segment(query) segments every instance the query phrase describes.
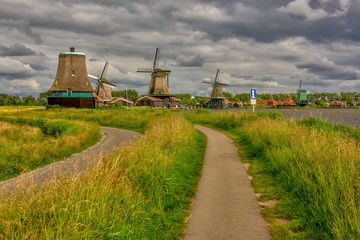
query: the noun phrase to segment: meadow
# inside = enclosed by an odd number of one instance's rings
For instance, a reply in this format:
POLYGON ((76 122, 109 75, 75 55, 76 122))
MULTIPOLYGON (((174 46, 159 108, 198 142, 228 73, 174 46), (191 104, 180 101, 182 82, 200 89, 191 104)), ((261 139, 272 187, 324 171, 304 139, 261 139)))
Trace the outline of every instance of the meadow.
MULTIPOLYGON (((263 207, 263 214, 268 222, 273 239, 360 239, 360 187, 359 159, 360 149, 360 129, 342 124, 333 124, 315 117, 290 121, 278 112, 232 113, 216 113, 203 109, 190 113, 176 114, 166 110, 128 109, 121 108, 107 109, 55 109, 46 111, 42 108, 0 108, 0 147, 14 145, 19 149, 29 149, 26 157, 56 145, 62 146, 74 141, 81 134, 87 134, 97 140, 99 125, 129 129, 141 132, 141 137, 108 155, 101 158, 95 168, 89 169, 84 175, 49 183, 40 191, 30 191, 11 200, 0 200, 0 239, 181 239, 201 172, 206 142, 205 137, 193 129, 192 122, 217 129, 229 135, 237 146, 243 161, 251 164, 248 172, 253 178, 252 182, 261 202, 276 200, 276 207, 263 207)), ((29 165, 43 164, 48 164, 45 160, 35 160, 29 165)), ((20 167, 19 172, 23 171, 30 167, 20 167)))
MULTIPOLYGON (((174 114, 167 111, 157 111, 141 109, 133 110, 82 110, 70 109, 66 110, 58 109, 47 111, 40 109, 34 109, 16 113, 16 119, 32 115, 35 119, 39 114, 48 121, 63 121, 67 122, 80 121, 91 124, 101 123, 108 126, 114 126, 137 130, 143 133, 135 142, 128 144, 108 155, 101 158, 98 165, 88 171, 83 175, 48 183, 39 191, 29 191, 14 199, 0 200, 0 239, 178 239, 182 237, 186 223, 186 219, 189 215, 191 201, 194 196, 202 167, 206 142, 205 137, 194 129, 191 123, 178 114, 174 114)), ((1 116, 7 119, 6 126, 18 123, 9 123, 12 117, 11 113, 7 112, 1 116)), ((26 123, 23 128, 36 128, 35 132, 41 132, 41 128, 33 127, 26 123)))
POLYGON ((263 213, 270 226, 270 230, 274 239, 358 239, 360 235, 359 202, 360 198, 359 145, 359 129, 345 125, 332 124, 314 117, 300 120, 287 120, 279 112, 233 113, 221 113, 215 114, 205 110, 201 110, 196 113, 187 113, 186 117, 196 123, 213 127, 225 132, 234 139, 245 162, 250 162, 251 166, 248 173, 254 177, 252 183, 256 192, 261 193, 259 201, 278 200, 274 208, 264 206, 263 213))

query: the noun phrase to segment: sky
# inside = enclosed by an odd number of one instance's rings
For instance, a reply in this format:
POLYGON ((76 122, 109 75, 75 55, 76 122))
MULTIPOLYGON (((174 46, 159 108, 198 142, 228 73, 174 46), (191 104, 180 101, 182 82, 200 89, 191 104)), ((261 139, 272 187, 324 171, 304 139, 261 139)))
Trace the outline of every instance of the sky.
POLYGON ((85 52, 88 72, 93 75, 99 75, 106 61, 111 62, 105 78, 117 85, 116 90, 135 89, 141 94, 146 94, 149 88, 150 74, 136 72, 137 67, 151 68, 155 47, 161 48, 159 68, 171 70, 170 89, 171 94, 186 93, 199 96, 210 96, 212 88, 210 84, 202 83, 203 80, 214 80, 217 69, 220 69, 219 81, 228 84, 223 90, 235 94, 249 92, 252 87, 259 93, 285 93, 296 92, 302 79, 302 88, 312 93, 323 92, 360 91, 360 0, 191 0, 172 1, 168 0, 8 0, 0 0, 0 93, 23 96, 31 95, 35 96, 50 89, 56 75, 59 53, 69 51, 69 47, 75 47, 77 52, 85 52))

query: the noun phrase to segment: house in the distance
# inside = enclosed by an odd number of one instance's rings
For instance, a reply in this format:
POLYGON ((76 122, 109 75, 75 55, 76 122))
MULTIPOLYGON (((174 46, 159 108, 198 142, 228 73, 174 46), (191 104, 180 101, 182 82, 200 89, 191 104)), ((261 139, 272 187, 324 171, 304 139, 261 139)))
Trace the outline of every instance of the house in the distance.
POLYGON ((292 107, 297 106, 295 102, 289 97, 283 101, 283 106, 287 106, 292 107))
POLYGON ((333 101, 330 103, 330 107, 347 107, 347 106, 346 102, 338 101, 333 101))

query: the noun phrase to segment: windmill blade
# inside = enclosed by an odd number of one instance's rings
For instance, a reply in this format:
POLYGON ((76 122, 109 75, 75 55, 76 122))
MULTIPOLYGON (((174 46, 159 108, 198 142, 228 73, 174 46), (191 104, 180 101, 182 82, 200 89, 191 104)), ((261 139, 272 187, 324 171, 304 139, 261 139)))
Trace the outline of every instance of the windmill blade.
POLYGON ((97 77, 93 75, 89 74, 88 73, 88 77, 94 80, 98 81, 101 80, 97 77))
POLYGON ((99 79, 103 79, 107 71, 109 64, 110 63, 106 62, 102 72, 99 78, 99 79))
POLYGON ((137 68, 137 72, 146 73, 152 73, 152 69, 148 68, 137 68))
POLYGON ((165 72, 170 73, 171 71, 172 70, 167 70, 157 69, 157 72, 165 72))
POLYGON ((153 69, 156 69, 158 65, 159 57, 160 53, 160 49, 158 48, 155 49, 154 60, 153 65, 153 69))
POLYGON ((204 80, 201 82, 211 84, 213 83, 209 80, 204 80))
POLYGON ((109 82, 109 83, 102 83, 103 86, 106 86, 112 89, 116 88, 116 86, 113 84, 109 82), (110 84, 109 83, 110 83, 110 84))
POLYGON ((223 86, 229 85, 224 83, 219 83, 219 82, 217 83, 223 86))
POLYGON ((216 76, 215 77, 215 81, 214 82, 216 83, 219 75, 220 69, 217 69, 216 76))

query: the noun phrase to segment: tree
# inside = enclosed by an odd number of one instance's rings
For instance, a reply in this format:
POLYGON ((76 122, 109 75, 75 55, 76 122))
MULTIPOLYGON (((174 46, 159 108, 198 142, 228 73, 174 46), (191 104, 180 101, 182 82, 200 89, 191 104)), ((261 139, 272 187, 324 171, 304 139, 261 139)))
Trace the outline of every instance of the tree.
POLYGON ((26 96, 22 98, 22 101, 23 105, 29 106, 33 106, 36 105, 35 97, 34 97, 30 95, 28 96, 26 96))
POLYGON ((228 98, 230 101, 235 101, 235 100, 232 94, 227 92, 223 92, 224 97, 228 98))
POLYGON ((43 92, 39 94, 39 96, 40 98, 44 98, 51 97, 51 91, 46 91, 48 92, 43 92))
POLYGON ((135 99, 139 98, 138 92, 134 89, 130 89, 126 90, 114 91, 111 92, 113 97, 121 97, 129 99, 135 99))

